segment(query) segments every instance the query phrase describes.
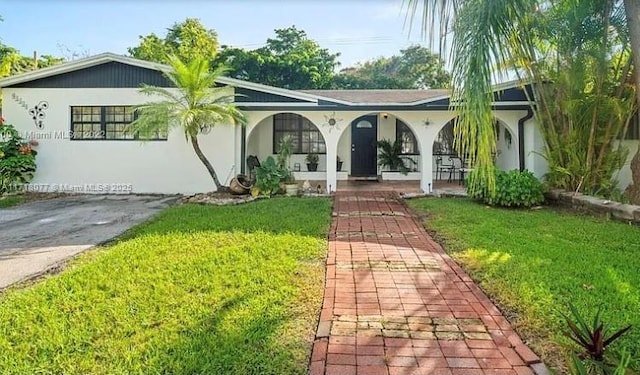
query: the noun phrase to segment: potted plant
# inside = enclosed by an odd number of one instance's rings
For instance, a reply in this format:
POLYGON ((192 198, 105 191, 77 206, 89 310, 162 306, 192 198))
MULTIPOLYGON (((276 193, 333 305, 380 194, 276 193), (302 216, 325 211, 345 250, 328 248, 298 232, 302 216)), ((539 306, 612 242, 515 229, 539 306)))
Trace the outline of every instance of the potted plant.
POLYGON ((305 160, 306 160, 307 166, 308 171, 317 171, 318 164, 319 160, 319 158, 318 154, 310 152, 311 153, 308 153, 305 160))
POLYGON ((293 174, 290 170, 286 169, 285 172, 285 176, 283 181, 284 183, 284 189, 287 196, 296 196, 298 193, 298 185, 294 178, 293 174))
POLYGON ((278 158, 278 166, 281 171, 283 188, 287 196, 293 196, 297 195, 298 191, 298 185, 296 182, 293 174, 289 167, 289 160, 291 155, 293 151, 293 142, 291 137, 287 136, 281 139, 279 143, 278 158))
POLYGON ((382 139, 377 144, 379 149, 378 162, 379 166, 386 167, 390 171, 394 171, 402 173, 403 175, 407 175, 410 170, 405 164, 405 160, 401 157, 402 151, 402 140, 398 139, 393 142, 387 139, 382 139))
POLYGON ((337 169, 335 170, 340 171, 342 170, 342 168, 343 162, 340 157, 341 156, 337 156, 337 163, 336 167, 337 169))

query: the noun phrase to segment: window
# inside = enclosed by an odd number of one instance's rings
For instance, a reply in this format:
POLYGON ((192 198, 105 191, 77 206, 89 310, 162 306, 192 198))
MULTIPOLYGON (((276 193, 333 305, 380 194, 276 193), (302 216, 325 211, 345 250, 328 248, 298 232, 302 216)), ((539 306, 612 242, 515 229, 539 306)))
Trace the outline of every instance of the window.
POLYGON ((637 112, 636 112, 629 122, 628 128, 625 137, 626 140, 640 140, 640 117, 637 112))
POLYGON ((453 147, 454 139, 454 125, 458 119, 455 119, 448 122, 441 130, 438 134, 434 143, 433 148, 433 153, 441 155, 457 155, 457 154, 453 147))
MULTIPOLYGON (((132 106, 75 106, 71 108, 71 134, 70 138, 74 140, 135 140, 140 139, 139 135, 131 131, 129 125, 136 117, 132 106)), ((167 135, 166 131, 159 131, 144 139, 153 140, 167 140, 167 135)))
POLYGON ((410 128, 406 124, 399 120, 396 120, 396 139, 402 140, 402 154, 407 155, 419 155, 419 150, 416 138, 410 128))
POLYGON ((284 114, 277 114, 273 116, 273 152, 278 154, 278 147, 281 140, 286 136, 290 136, 292 140, 294 154, 305 154, 309 153, 326 154, 326 147, 322 135, 317 127, 307 119, 300 115, 289 113, 284 114))

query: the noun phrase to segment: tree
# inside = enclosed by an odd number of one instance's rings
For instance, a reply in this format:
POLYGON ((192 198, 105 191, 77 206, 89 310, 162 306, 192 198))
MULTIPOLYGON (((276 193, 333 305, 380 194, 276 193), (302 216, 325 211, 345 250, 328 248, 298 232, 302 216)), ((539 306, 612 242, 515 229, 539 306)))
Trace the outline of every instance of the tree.
POLYGON ((333 87, 339 89, 416 89, 447 88, 450 81, 450 75, 445 71, 442 59, 427 48, 418 45, 414 45, 400 51, 400 55, 395 55, 391 57, 382 57, 351 67, 343 69, 340 73, 334 77, 333 87))
POLYGON ((139 46, 128 48, 129 54, 133 57, 140 59, 162 63, 169 63, 168 55, 174 55, 187 62, 200 58, 211 60, 214 59, 218 51, 218 44, 217 33, 213 30, 208 30, 202 25, 198 19, 192 18, 188 18, 181 23, 176 23, 169 29, 163 39, 152 33, 148 35, 139 37, 140 41, 139 46))
POLYGON ((304 31, 292 26, 288 28, 275 30, 276 38, 269 38, 264 47, 249 51, 224 45, 216 60, 217 64, 224 64, 230 67, 229 75, 236 78, 269 85, 291 89, 315 89, 330 88, 335 69, 339 64, 337 60, 339 54, 332 54, 326 49, 320 47, 318 43, 308 38, 304 31))
POLYGON ((47 67, 64 62, 64 58, 55 57, 50 55, 44 55, 37 57, 22 56, 15 48, 4 45, 0 42, 0 77, 12 76, 41 68, 47 67))
MULTIPOLYGON (((459 148, 475 159, 475 167, 480 173, 480 180, 485 180, 494 187, 492 155, 496 146, 492 123, 491 104, 493 100, 492 79, 498 80, 508 67, 518 72, 524 72, 527 79, 548 83, 548 77, 531 77, 541 71, 536 69, 540 50, 547 47, 534 31, 536 17, 555 7, 566 7, 568 13, 576 8, 600 4, 603 10, 623 9, 626 13, 632 41, 631 48, 636 59, 640 51, 638 28, 640 20, 640 10, 635 0, 625 0, 626 8, 620 8, 621 0, 557 0, 551 1, 538 0, 405 0, 409 22, 419 13, 425 31, 440 30, 441 46, 450 40, 453 60, 452 85, 452 102, 458 104, 461 119, 456 129, 456 142, 459 148)), ((594 21, 608 27, 618 13, 605 11, 610 17, 602 19, 602 13, 593 18, 585 18, 583 24, 576 27, 591 27, 594 21)), ((598 80, 598 95, 603 95, 604 80, 598 80)), ((592 139, 597 128, 597 120, 589 127, 592 139)), ((603 39, 598 44, 604 49, 609 45, 601 42, 610 35, 602 32, 603 39)), ((640 79, 635 79, 635 93, 640 87, 640 79)), ((536 108, 536 118, 540 121, 539 113, 536 108)), ((597 105, 601 103, 598 98, 593 104, 597 105)), ((577 40, 584 45, 589 41, 577 40)), ((636 61, 636 76, 639 69, 636 61)), ((536 91, 542 86, 536 85, 536 91)))
POLYGON ((628 85, 631 62, 627 32, 622 9, 611 3, 599 1, 583 1, 579 3, 564 1, 556 1, 553 6, 535 17, 530 24, 534 34, 533 42, 537 46, 535 59, 524 58, 520 60, 523 72, 534 82, 536 98, 536 117, 546 145, 545 156, 549 166, 547 181, 551 186, 593 194, 609 196, 616 187, 613 181, 614 173, 622 167, 629 151, 624 147, 620 147, 617 141, 624 138, 632 115, 636 108, 634 90, 628 85))
MULTIPOLYGON (((18 50, 0 43, 0 78, 15 75, 50 66, 64 62, 65 58, 60 58, 49 55, 44 55, 35 58, 21 55, 18 50)), ((2 98, 0 94, 0 108, 2 105, 2 98)))
POLYGON ((164 74, 173 84, 176 89, 170 89, 146 85, 142 87, 140 91, 145 94, 157 97, 158 101, 150 102, 136 108, 139 117, 131 124, 133 131, 138 133, 143 140, 148 135, 160 132, 167 132, 171 128, 180 128, 184 133, 186 140, 190 142, 197 156, 207 170, 214 182, 218 191, 226 190, 219 180, 215 170, 200 148, 198 140, 199 133, 207 132, 217 124, 245 124, 245 116, 233 103, 233 90, 229 87, 216 87, 216 81, 224 72, 224 68, 218 67, 212 70, 208 59, 197 57, 188 62, 183 61, 175 55, 171 55, 167 58, 172 70, 164 74))

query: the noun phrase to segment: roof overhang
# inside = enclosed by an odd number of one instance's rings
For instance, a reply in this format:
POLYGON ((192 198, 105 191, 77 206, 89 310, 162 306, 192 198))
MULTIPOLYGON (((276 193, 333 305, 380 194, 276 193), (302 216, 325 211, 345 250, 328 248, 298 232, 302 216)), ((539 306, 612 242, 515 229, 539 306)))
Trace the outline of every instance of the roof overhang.
MULTIPOLYGON (((171 67, 167 65, 119 55, 107 52, 85 58, 69 61, 64 63, 6 78, 0 80, 0 88, 8 87, 32 81, 57 75, 76 71, 111 62, 116 62, 147 69, 163 72, 167 72, 171 71, 171 67)), ((227 77, 218 77, 217 82, 221 84, 237 87, 241 87, 252 90, 260 91, 317 104, 319 100, 325 100, 335 102, 335 100, 305 93, 241 80, 227 77)))
MULTIPOLYGON (((431 104, 438 104, 442 101, 449 101, 452 95, 442 95, 412 102, 358 103, 305 92, 281 88, 227 77, 219 77, 217 83, 262 92, 296 100, 298 102, 282 102, 277 104, 278 107, 294 107, 309 106, 334 110, 345 109, 349 107, 355 109, 376 107, 383 108, 401 108, 414 107, 418 109, 425 109, 431 104)), ((111 62, 115 62, 162 72, 171 72, 171 66, 119 55, 107 52, 85 58, 74 60, 57 65, 6 78, 0 80, 0 88, 4 88, 57 75, 73 72, 111 62)), ((519 88, 523 89, 531 83, 514 80, 494 85, 493 92, 502 92, 506 90, 519 88)), ((259 108, 270 107, 276 103, 244 102, 237 105, 248 108, 259 108)), ((519 101, 500 101, 500 105, 525 105, 521 100, 519 101)))

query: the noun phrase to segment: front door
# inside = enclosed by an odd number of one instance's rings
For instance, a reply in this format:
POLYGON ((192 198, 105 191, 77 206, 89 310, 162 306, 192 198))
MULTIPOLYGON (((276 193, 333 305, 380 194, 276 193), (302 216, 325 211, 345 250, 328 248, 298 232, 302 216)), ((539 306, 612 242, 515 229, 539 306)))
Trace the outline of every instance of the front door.
POLYGON ((351 176, 364 177, 377 176, 377 115, 365 116, 359 118, 352 122, 351 126, 352 132, 351 137, 352 141, 351 150, 351 176))

